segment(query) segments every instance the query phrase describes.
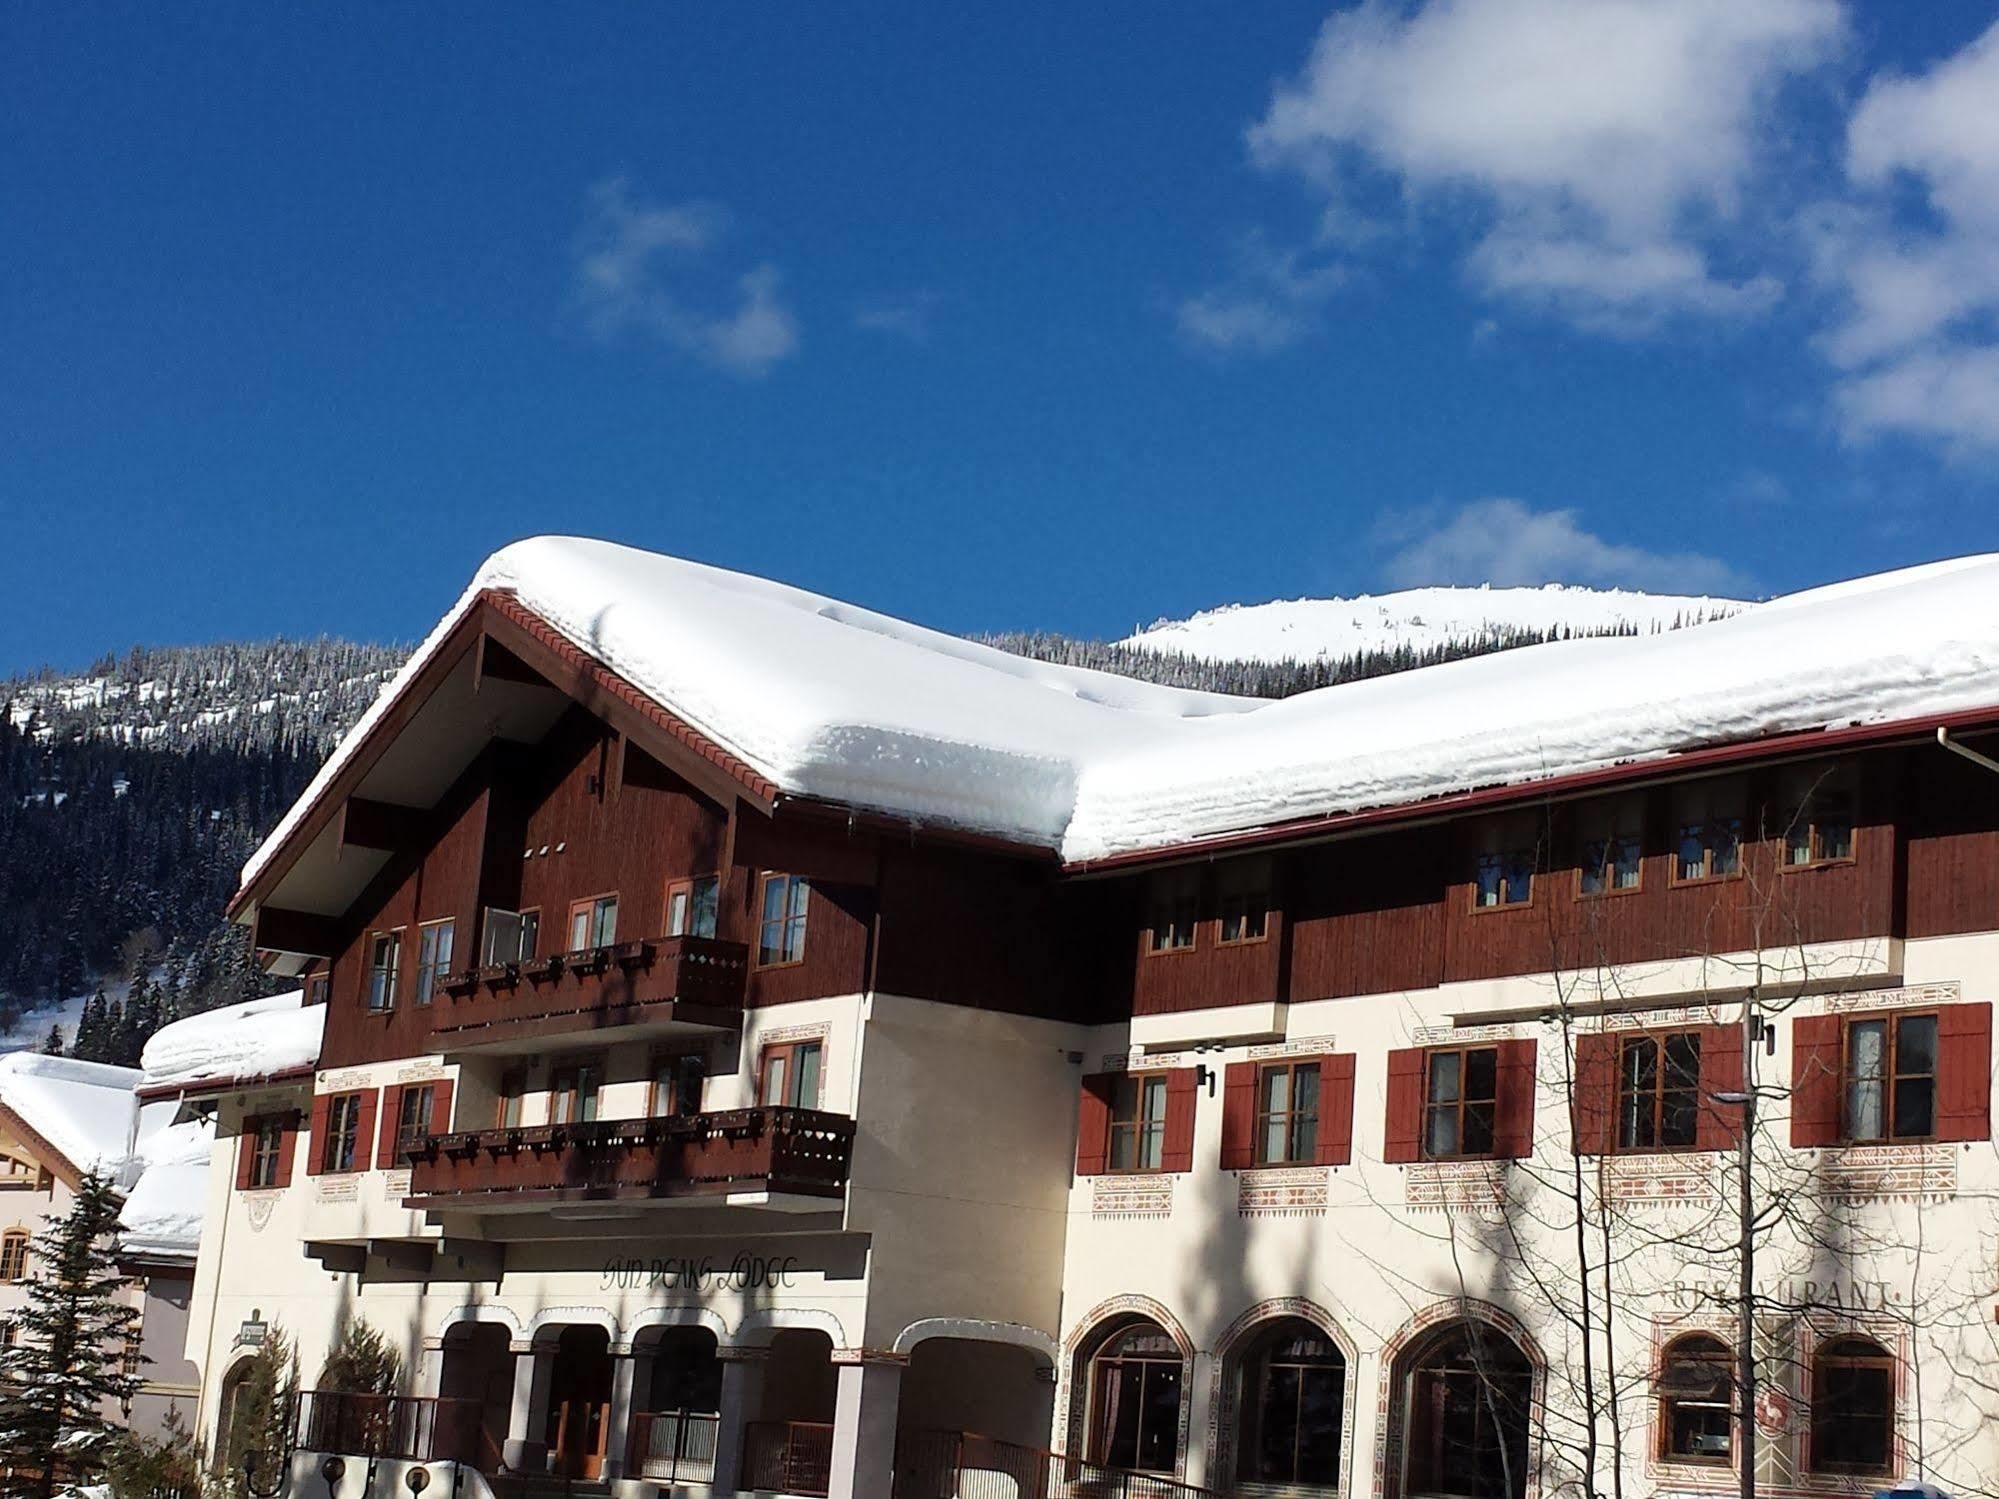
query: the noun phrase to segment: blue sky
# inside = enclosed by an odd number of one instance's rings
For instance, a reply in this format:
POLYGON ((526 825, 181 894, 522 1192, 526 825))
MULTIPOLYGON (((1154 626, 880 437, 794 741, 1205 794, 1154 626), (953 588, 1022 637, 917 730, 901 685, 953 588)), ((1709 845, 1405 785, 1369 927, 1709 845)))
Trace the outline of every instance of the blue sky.
POLYGON ((81 664, 108 647, 286 633, 412 638, 495 546, 538 530, 583 531, 776 576, 955 630, 1036 626, 1099 635, 1223 602, 1485 577, 1768 593, 1999 542, 1999 41, 1991 5, 1806 0, 1483 0, 1477 4, 1073 6, 298 7, 12 7, 0 17, 0 79, 13 127, 0 162, 0 598, 0 669, 81 664))

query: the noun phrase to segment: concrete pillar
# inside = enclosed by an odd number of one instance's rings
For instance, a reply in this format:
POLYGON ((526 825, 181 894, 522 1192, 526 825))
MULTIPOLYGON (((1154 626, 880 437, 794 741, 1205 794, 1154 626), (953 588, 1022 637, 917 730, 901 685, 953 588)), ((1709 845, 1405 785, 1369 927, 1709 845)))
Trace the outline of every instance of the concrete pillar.
POLYGON ((837 1350, 833 1356, 839 1372, 833 1440, 829 1499, 878 1499, 891 1493, 895 1455, 900 1384, 907 1357, 866 1350, 837 1350))
POLYGON ((604 1475, 608 1482, 620 1479, 629 1471, 633 1429, 632 1420, 636 1392, 650 1389, 652 1352, 649 1346, 616 1357, 605 1455, 604 1475))
POLYGON ((742 1489, 742 1463, 746 1428, 760 1413, 765 1368, 769 1357, 769 1348, 722 1346, 716 1352, 722 1367, 715 1464, 712 1492, 719 1499, 730 1499, 742 1489))
POLYGON ((545 1471, 548 1465, 546 1429, 555 1350, 531 1345, 516 1345, 515 1378, 508 1434, 502 1458, 508 1467, 517 1471, 545 1471))

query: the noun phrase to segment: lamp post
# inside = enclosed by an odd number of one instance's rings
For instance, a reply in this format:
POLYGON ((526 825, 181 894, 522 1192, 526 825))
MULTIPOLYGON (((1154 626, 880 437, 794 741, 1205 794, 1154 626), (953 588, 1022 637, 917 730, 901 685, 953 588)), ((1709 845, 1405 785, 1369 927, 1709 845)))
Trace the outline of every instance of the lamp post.
POLYGON ((1755 1331, 1754 1308, 1755 1209, 1752 1176, 1757 1084, 1755 1076, 1756 1052, 1761 1036, 1761 1021, 1754 988, 1744 1000, 1742 1024, 1743 1090, 1712 1093, 1713 1102, 1742 1109, 1738 1143, 1738 1322, 1734 1363, 1738 1444, 1738 1491, 1741 1499, 1755 1499, 1757 1434, 1755 1422, 1757 1389, 1754 1347, 1755 1331))

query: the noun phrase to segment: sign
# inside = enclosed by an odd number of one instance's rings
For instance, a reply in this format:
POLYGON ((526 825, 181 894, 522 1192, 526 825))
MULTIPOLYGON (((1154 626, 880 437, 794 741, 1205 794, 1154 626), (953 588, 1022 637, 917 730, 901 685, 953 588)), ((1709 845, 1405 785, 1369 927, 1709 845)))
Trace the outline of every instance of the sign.
POLYGON ((740 1291, 759 1289, 787 1289, 794 1286, 800 1260, 794 1255, 756 1255, 741 1253, 725 1260, 712 1255, 614 1258, 605 1262, 599 1286, 605 1290, 656 1289, 667 1290, 740 1291))
POLYGON ((236 1342, 236 1346, 262 1347, 268 1333, 268 1322, 252 1318, 244 1320, 239 1326, 236 1342))

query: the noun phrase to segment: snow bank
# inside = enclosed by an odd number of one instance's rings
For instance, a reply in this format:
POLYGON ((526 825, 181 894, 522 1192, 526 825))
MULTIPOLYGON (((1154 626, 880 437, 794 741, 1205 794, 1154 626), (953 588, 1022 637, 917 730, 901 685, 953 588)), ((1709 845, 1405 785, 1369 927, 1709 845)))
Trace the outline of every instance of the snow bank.
POLYGON ((325 1005, 305 1006, 303 992, 295 990, 213 1010, 166 1025, 146 1043, 141 1057, 145 1087, 190 1087, 200 1083, 254 1079, 316 1066, 325 1016, 325 1005))
POLYGON ((141 1076, 136 1070, 30 1052, 17 1052, 0 1057, 0 1100, 80 1171, 100 1171, 114 1178, 125 1176, 137 1106, 134 1090, 141 1076))
POLYGON ((1402 647, 1423 651, 1499 628, 1602 633, 1622 628, 1648 634, 1736 613, 1749 606, 1742 601, 1701 596, 1672 596, 1551 584, 1536 588, 1431 587, 1373 596, 1287 600, 1206 610, 1181 621, 1160 621, 1117 643, 1126 647, 1159 653, 1174 652, 1205 660, 1304 661, 1402 647))
POLYGON ((193 1120, 169 1124, 145 1136, 138 1147, 138 1176, 122 1207, 119 1245, 124 1252, 151 1257, 193 1257, 199 1246, 214 1134, 213 1120, 193 1120))
POLYGON ((497 552, 244 870, 252 879, 483 588, 509 589, 564 636, 733 752, 785 791, 1053 847, 1072 860, 1662 756, 1716 742, 1999 704, 1999 556, 1971 558, 1796 596, 1693 629, 1532 647, 1264 703, 1161 688, 1102 673, 1032 662, 782 585, 597 541, 540 537, 497 552))

